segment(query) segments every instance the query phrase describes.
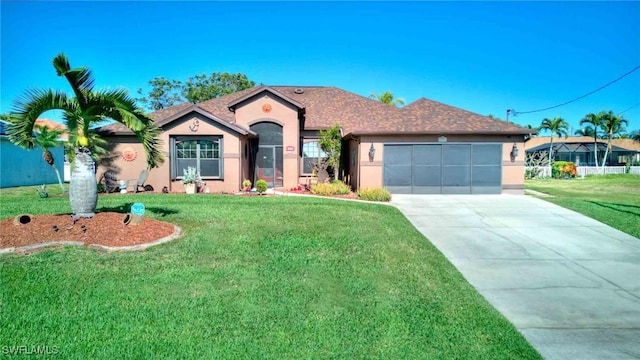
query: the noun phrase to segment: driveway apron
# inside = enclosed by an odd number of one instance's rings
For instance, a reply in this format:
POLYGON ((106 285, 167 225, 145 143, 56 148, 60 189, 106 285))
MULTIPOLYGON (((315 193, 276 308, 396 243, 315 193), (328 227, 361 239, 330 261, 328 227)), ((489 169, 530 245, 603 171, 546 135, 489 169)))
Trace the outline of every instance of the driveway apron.
POLYGON ((640 240, 578 213, 530 196, 502 195, 394 195, 392 201, 421 233, 431 241, 478 291, 500 312, 513 323, 532 345, 547 359, 640 359, 640 240))

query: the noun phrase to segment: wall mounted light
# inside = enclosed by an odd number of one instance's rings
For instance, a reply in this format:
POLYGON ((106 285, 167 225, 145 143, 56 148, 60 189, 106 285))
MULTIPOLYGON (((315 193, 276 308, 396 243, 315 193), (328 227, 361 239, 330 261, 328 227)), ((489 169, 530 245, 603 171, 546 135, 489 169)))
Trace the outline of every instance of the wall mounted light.
POLYGON ((511 162, 515 162, 516 157, 517 158, 519 151, 519 150, 516 143, 514 143, 512 147, 512 149, 510 154, 511 158, 511 162))
POLYGON ((374 161, 375 155, 375 151, 376 151, 373 145, 373 143, 372 142, 369 151, 369 159, 371 162, 374 161))

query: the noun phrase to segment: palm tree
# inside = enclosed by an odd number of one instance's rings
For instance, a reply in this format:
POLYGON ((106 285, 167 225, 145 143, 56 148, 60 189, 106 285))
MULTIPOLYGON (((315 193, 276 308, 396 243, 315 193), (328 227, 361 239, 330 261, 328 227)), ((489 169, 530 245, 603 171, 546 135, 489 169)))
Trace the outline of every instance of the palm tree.
POLYGON ((635 141, 640 142, 640 130, 634 130, 629 133, 629 137, 635 141))
POLYGON ((593 131, 591 135, 594 139, 594 153, 595 163, 596 169, 598 166, 598 145, 597 140, 600 126, 601 128, 602 119, 599 113, 598 115, 592 113, 588 113, 584 118, 579 121, 581 126, 586 124, 590 126, 587 127, 592 127, 593 131))
POLYGON ((37 131, 34 140, 35 145, 41 148, 43 152, 43 160, 52 167, 55 172, 63 195, 65 192, 64 186, 59 172, 55 164, 55 160, 52 154, 48 148, 60 146, 59 136, 64 132, 56 129, 50 131, 47 126, 35 125, 37 131))
POLYGON ((589 125, 588 125, 583 128, 581 128, 575 131, 574 134, 575 135, 579 136, 594 137, 594 134, 597 138, 597 134, 595 134, 595 131, 593 127, 589 125))
POLYGON ((568 124, 565 120, 560 117, 554 117, 553 119, 545 118, 542 122, 539 128, 540 131, 551 131, 551 138, 549 152, 549 164, 553 163, 552 162, 553 154, 553 136, 555 133, 559 137, 568 137, 568 124))
POLYGON ((400 98, 394 98, 394 97, 393 93, 387 91, 381 94, 371 93, 370 98, 377 100, 386 104, 389 104, 395 106, 401 106, 405 104, 404 100, 400 98))
POLYGON ((94 216, 97 204, 97 186, 95 176, 95 163, 91 156, 91 143, 95 141, 95 136, 90 130, 91 125, 105 119, 112 119, 130 128, 142 143, 146 153, 149 168, 157 167, 162 163, 163 157, 160 151, 161 144, 159 138, 160 130, 135 104, 125 89, 101 91, 93 91, 94 80, 90 71, 87 67, 71 68, 66 56, 61 53, 52 60, 58 76, 65 76, 75 96, 71 97, 61 91, 33 89, 27 90, 24 95, 15 102, 14 111, 11 115, 12 123, 8 130, 8 137, 13 143, 24 148, 32 148, 35 144, 32 134, 36 119, 43 113, 50 110, 62 110, 69 134, 69 142, 75 156, 72 169, 69 191, 69 196, 74 218, 94 216))
MULTIPOLYGON (((626 119, 624 119, 622 115, 616 115, 611 111, 606 112, 602 110, 598 115, 601 119, 601 127, 607 136, 608 142, 606 151, 603 160, 602 168, 604 171, 604 168, 607 157, 611 151, 611 146, 612 140, 614 136, 625 131, 625 127, 628 123, 626 119)), ((609 162, 611 163, 611 158, 609 162)))

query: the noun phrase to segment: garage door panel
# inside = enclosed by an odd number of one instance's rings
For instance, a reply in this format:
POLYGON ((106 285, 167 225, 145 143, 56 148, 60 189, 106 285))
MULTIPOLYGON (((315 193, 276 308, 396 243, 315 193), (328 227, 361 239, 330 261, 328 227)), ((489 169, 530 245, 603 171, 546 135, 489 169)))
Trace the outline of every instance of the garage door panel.
POLYGON ((472 165, 491 165, 493 166, 500 165, 502 160, 502 146, 498 144, 474 144, 472 151, 472 165))
POLYGON ((442 169, 442 186, 470 186, 471 184, 470 168, 467 166, 444 166, 442 169))
POLYGON ((441 166, 439 165, 437 166, 415 166, 413 173, 413 186, 441 186, 441 166))
POLYGON ((499 167, 495 166, 473 166, 472 186, 493 186, 500 185, 501 181, 501 172, 499 167))
POLYGON ((412 179, 412 170, 411 166, 385 166, 384 186, 406 186, 410 187, 412 179))
POLYGON ((470 153, 471 149, 471 145, 459 144, 461 145, 443 145, 442 151, 443 153, 442 158, 442 162, 444 166, 451 165, 462 165, 466 166, 470 165, 471 161, 471 155, 470 153))
POLYGON ((384 162, 385 166, 411 166, 412 158, 412 145, 393 145, 391 146, 385 146, 384 151, 384 162))
POLYGON ((422 165, 435 166, 441 166, 442 156, 442 145, 414 145, 413 160, 416 166, 422 165))

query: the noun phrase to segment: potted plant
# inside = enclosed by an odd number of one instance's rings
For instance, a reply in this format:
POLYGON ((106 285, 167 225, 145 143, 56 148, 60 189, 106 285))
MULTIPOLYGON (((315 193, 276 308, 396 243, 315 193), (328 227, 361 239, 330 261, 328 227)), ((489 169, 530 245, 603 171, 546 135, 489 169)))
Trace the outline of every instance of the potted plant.
POLYGON ((183 174, 182 181, 184 185, 187 194, 196 194, 196 188, 202 184, 202 181, 199 173, 197 172, 195 167, 188 167, 187 169, 183 169, 183 174))
POLYGON ((46 198, 48 197, 48 193, 46 184, 42 184, 37 190, 38 193, 41 198, 46 198))
POLYGON ((252 183, 250 180, 246 179, 242 182, 242 190, 246 192, 247 193, 251 191, 251 187, 252 183))

